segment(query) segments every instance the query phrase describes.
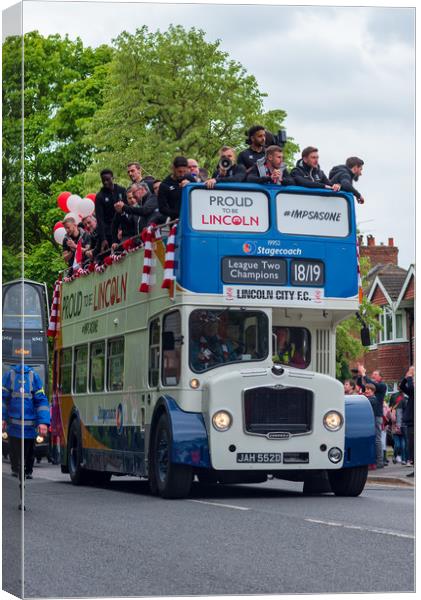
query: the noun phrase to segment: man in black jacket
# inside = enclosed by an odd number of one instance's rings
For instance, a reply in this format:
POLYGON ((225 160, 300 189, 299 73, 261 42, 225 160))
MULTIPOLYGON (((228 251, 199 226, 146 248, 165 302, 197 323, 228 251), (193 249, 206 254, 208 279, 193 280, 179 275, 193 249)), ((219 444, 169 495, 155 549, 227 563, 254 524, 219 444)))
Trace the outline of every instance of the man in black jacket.
POLYGON ((362 172, 364 161, 357 157, 351 157, 346 160, 345 165, 339 165, 332 168, 329 174, 329 179, 332 184, 339 183, 342 190, 353 193, 356 198, 358 203, 362 204, 364 203, 364 199, 360 193, 353 186, 353 181, 357 181, 362 174, 362 172))
POLYGON ((145 182, 135 184, 131 187, 132 199, 127 206, 122 202, 116 203, 115 207, 117 214, 113 225, 114 231, 114 250, 118 242, 116 236, 119 225, 122 229, 122 241, 138 234, 146 227, 152 224, 160 224, 164 220, 158 209, 158 200, 155 194, 151 193, 147 184, 145 182))
POLYGON ((220 160, 217 168, 214 172, 212 178, 208 179, 205 184, 208 189, 213 189, 216 183, 224 183, 243 182, 246 175, 246 170, 244 166, 237 164, 237 157, 234 148, 228 146, 224 146, 219 150, 220 160), (228 165, 228 160, 231 164, 226 168, 224 168, 224 160, 228 165))
MULTIPOLYGON (((407 434, 409 449, 409 461, 414 464, 414 394, 415 390, 414 385, 415 371, 413 366, 410 366, 407 372, 404 379, 400 382, 399 387, 402 392, 408 396, 408 399, 404 408, 402 422, 407 434)), ((414 477, 414 471, 407 476, 409 477, 414 477)))
POLYGON ((103 186, 100 191, 96 194, 95 211, 97 222, 98 235, 100 246, 100 251, 104 252, 112 245, 112 224, 115 213, 114 203, 121 201, 127 204, 127 197, 125 188, 115 183, 114 182, 113 172, 109 169, 105 169, 101 171, 100 175, 103 186))
POLYGON ((319 157, 317 148, 310 146, 302 150, 302 158, 296 163, 296 167, 291 171, 291 175, 294 179, 296 185, 312 188, 332 189, 339 192, 340 186, 338 183, 332 184, 321 169, 319 165, 319 157))
POLYGON ((373 370, 371 378, 366 376, 366 370, 363 365, 358 364, 358 370, 359 376, 357 380, 357 385, 361 386, 364 390, 366 384, 370 384, 374 385, 376 391, 373 400, 370 399, 372 406, 375 419, 376 437, 375 443, 376 445, 376 453, 377 469, 384 468, 384 463, 382 441, 383 406, 383 402, 387 391, 387 386, 382 380, 382 373, 378 370, 373 370))
POLYGON ((273 145, 266 148, 265 162, 259 161, 248 172, 246 180, 248 183, 271 184, 287 186, 288 185, 294 185, 294 181, 288 172, 283 161, 283 151, 279 146, 273 145))
POLYGON ((173 220, 178 218, 180 214, 182 189, 185 185, 196 182, 189 172, 187 157, 181 156, 176 156, 173 162, 172 174, 162 181, 159 188, 158 197, 158 206, 160 214, 166 218, 173 220))
POLYGON ((247 133, 248 135, 246 142, 250 146, 241 152, 238 157, 238 164, 244 166, 248 171, 259 159, 263 159, 265 156, 266 132, 265 128, 260 125, 255 125, 250 127, 247 133))

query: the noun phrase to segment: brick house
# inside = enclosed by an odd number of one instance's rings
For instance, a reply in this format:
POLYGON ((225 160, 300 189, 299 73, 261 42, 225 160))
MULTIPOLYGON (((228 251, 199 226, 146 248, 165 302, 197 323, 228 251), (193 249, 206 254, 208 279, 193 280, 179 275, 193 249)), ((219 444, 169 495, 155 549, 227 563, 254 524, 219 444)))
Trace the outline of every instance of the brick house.
POLYGON ((367 246, 362 245, 362 239, 360 235, 360 255, 370 257, 372 267, 368 275, 368 285, 365 290, 365 294, 372 303, 382 308, 382 313, 379 317, 383 330, 378 333, 369 350, 363 357, 363 362, 369 374, 375 367, 380 370, 390 390, 395 390, 399 381, 404 375, 408 366, 414 363, 414 318, 415 274, 413 264, 407 270, 397 266, 398 248, 393 245, 393 238, 389 238, 387 246, 381 244, 376 247, 374 237, 368 236, 367 246))

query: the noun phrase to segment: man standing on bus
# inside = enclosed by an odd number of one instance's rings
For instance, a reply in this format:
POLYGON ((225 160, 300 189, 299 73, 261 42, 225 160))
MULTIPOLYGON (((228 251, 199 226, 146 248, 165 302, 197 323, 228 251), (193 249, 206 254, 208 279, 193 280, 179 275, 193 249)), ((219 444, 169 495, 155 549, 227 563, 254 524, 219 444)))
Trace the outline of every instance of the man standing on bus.
POLYGON ((182 189, 185 185, 196 182, 194 178, 190 173, 187 159, 183 156, 176 156, 173 162, 172 169, 172 174, 162 181, 158 193, 158 204, 160 214, 173 220, 178 218, 180 213, 182 189))
POLYGON ((339 183, 343 191, 351 192, 356 198, 358 203, 362 204, 364 203, 364 199, 360 193, 352 185, 353 181, 357 182, 362 173, 364 161, 357 157, 351 157, 346 160, 345 165, 339 165, 332 168, 329 174, 329 179, 332 184, 339 183))
POLYGON ((266 131, 264 127, 260 125, 255 125, 250 127, 247 133, 246 143, 248 143, 249 147, 241 152, 238 157, 238 164, 244 166, 246 170, 248 170, 255 165, 258 160, 264 159, 265 155, 266 131))
POLYGON ((283 161, 283 152, 280 146, 273 145, 266 148, 266 158, 264 162, 258 161, 249 171, 247 175, 246 181, 252 183, 283 185, 294 185, 294 181, 288 172, 283 161))
POLYGON ((213 189, 216 183, 222 183, 243 182, 246 175, 246 170, 244 166, 237 164, 237 156, 234 148, 227 146, 223 146, 219 152, 220 159, 217 168, 214 172, 212 177, 207 180, 205 184, 208 189, 213 189))
POLYGON ((319 157, 317 148, 310 146, 302 150, 302 158, 296 163, 296 167, 291 172, 291 176, 294 178, 296 185, 312 188, 332 189, 337 192, 341 187, 339 183, 332 184, 325 174, 321 169, 319 165, 319 157))
POLYGON ((113 173, 110 169, 105 169, 101 171, 100 175, 103 186, 100 191, 96 194, 95 211, 97 222, 98 235, 100 244, 100 251, 104 252, 111 247, 112 241, 112 224, 115 213, 114 204, 119 201, 127 202, 127 196, 125 188, 115 183, 113 173))
POLYGON ((39 376, 32 367, 21 364, 16 364, 3 376, 2 385, 2 432, 7 431, 9 438, 9 447, 12 475, 22 477, 21 461, 22 443, 24 454, 24 476, 31 479, 34 459, 34 445, 37 434, 43 437, 47 435, 50 418, 49 403, 44 391, 43 384, 39 376))

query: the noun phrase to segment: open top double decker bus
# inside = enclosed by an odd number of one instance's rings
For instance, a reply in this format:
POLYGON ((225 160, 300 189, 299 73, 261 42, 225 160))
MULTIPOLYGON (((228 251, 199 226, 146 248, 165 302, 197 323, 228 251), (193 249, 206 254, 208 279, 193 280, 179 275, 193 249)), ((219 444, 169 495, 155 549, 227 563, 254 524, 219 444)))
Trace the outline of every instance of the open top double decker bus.
POLYGON ((227 184, 208 191, 202 183, 183 188, 182 209, 175 239, 174 278, 170 291, 161 287, 165 263, 165 238, 153 241, 154 285, 147 294, 138 291, 144 263, 143 248, 110 265, 103 273, 95 273, 61 284, 59 334, 56 339, 54 367, 54 393, 60 408, 62 470, 69 473, 73 483, 107 481, 113 473, 148 477, 153 492, 168 498, 188 496, 194 475, 204 482, 234 483, 263 482, 269 476, 303 482, 307 490, 330 489, 337 495, 359 495, 365 486, 368 466, 374 462, 374 416, 368 400, 360 396, 344 397, 342 384, 335 379, 335 330, 338 323, 359 309, 358 268, 354 199, 349 193, 291 187, 227 184))

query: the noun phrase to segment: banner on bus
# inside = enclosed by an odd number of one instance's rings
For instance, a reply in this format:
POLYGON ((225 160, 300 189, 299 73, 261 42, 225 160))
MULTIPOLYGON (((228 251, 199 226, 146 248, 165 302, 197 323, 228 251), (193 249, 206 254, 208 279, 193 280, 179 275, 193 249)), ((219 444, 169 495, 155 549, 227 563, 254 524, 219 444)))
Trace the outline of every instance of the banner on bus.
POLYGON ((269 211, 268 198, 266 193, 246 190, 242 191, 236 190, 221 190, 193 189, 190 194, 191 224, 194 230, 209 231, 246 232, 266 232, 269 227, 269 211))
POLYGON ((273 305, 279 302, 279 306, 320 306, 324 300, 324 290, 320 288, 277 287, 273 286, 243 286, 223 286, 223 295, 226 302, 235 303, 259 305, 266 304, 273 305))
POLYGON ((278 194, 276 199, 277 207, 277 229, 282 233, 300 235, 307 235, 327 237, 347 237, 349 233, 348 201, 342 197, 314 195, 278 194))

